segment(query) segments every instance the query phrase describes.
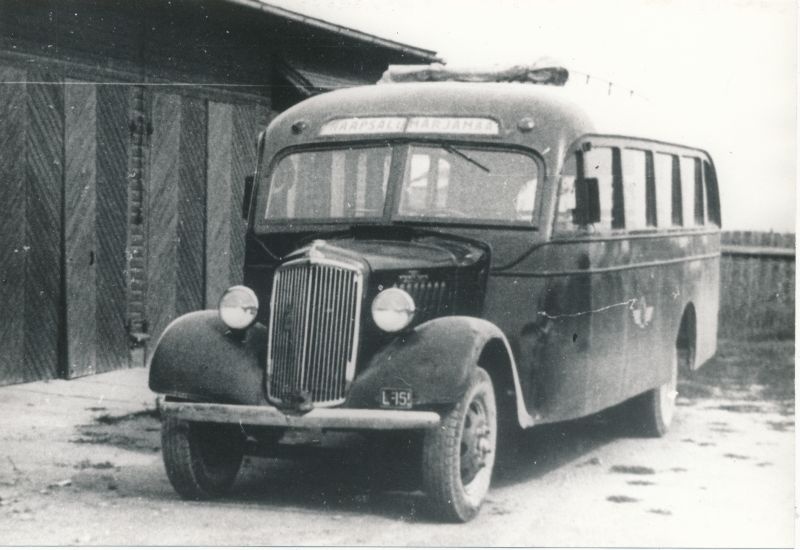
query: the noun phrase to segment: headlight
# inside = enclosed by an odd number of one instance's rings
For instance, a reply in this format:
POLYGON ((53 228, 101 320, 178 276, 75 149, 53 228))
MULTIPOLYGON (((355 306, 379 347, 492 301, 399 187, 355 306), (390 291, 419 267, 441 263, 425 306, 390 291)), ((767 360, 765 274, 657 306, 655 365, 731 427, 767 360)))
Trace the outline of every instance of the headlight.
POLYGON ((255 293, 248 287, 238 285, 228 288, 221 298, 219 304, 219 314, 221 319, 229 328, 237 330, 247 329, 256 319, 259 304, 255 293))
POLYGON ((414 316, 415 310, 415 304, 411 296, 403 290, 396 288, 389 288, 379 293, 372 302, 371 310, 374 321, 379 328, 387 332, 396 332, 402 330, 410 324, 414 316))

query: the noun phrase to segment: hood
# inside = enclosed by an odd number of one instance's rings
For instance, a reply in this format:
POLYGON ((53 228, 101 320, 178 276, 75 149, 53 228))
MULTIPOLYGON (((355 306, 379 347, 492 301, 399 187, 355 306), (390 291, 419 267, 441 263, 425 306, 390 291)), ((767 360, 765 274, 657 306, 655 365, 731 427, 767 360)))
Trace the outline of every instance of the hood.
POLYGON ((406 235, 392 238, 372 238, 349 235, 345 236, 334 236, 324 239, 318 239, 292 253, 286 260, 297 259, 307 255, 354 261, 364 264, 372 272, 403 270, 422 270, 453 267, 458 268, 471 266, 488 258, 488 247, 480 243, 467 241, 461 238, 444 235, 406 235))

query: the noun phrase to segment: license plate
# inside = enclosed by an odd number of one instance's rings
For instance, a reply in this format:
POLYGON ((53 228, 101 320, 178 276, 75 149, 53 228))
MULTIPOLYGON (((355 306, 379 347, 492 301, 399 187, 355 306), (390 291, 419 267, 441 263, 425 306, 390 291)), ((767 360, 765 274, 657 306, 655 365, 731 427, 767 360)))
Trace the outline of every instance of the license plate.
POLYGON ((385 408, 397 408, 410 409, 412 406, 412 390, 385 388, 381 390, 381 406, 385 408))

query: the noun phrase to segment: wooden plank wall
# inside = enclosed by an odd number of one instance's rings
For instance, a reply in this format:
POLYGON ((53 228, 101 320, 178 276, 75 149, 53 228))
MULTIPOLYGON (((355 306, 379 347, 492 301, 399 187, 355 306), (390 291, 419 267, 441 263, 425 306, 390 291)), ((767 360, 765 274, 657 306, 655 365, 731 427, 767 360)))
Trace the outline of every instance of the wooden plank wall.
POLYGON ((25 138, 26 126, 26 100, 25 71, 0 65, 0 80, 6 84, 0 86, 0 149, 3 153, 3 160, 0 164, 0 270, 0 303, 8 312, 0 317, 0 364, 0 382, 12 383, 35 378, 35 374, 19 367, 24 358, 25 319, 21 311, 24 306, 25 292, 26 220, 25 138))
POLYGON ((241 216, 244 177, 254 168, 256 152, 255 140, 258 130, 266 125, 269 115, 267 106, 235 104, 212 101, 208 105, 208 165, 206 227, 207 250, 206 269, 205 308, 215 308, 223 291, 231 285, 241 283, 244 252, 244 234, 246 225, 241 216))
POLYGON ((67 351, 67 370, 70 377, 93 373, 96 369, 97 329, 96 310, 97 306, 96 277, 96 228, 93 222, 96 218, 96 158, 97 154, 96 87, 72 80, 67 80, 65 88, 66 136, 64 157, 66 161, 65 186, 65 252, 67 351))
POLYGON ((127 262, 128 168, 128 158, 130 154, 129 129, 129 112, 133 87, 116 82, 98 84, 96 94, 97 146, 96 169, 96 210, 95 227, 97 236, 95 258, 97 268, 96 279, 96 314, 97 330, 96 372, 103 372, 128 366, 128 352, 129 342, 126 313, 127 262))
POLYGON ((26 149, 26 179, 27 185, 26 218, 26 240, 29 248, 26 254, 25 335, 25 364, 40 378, 50 377, 58 371, 63 321, 62 306, 62 270, 55 267, 61 265, 62 206, 63 196, 64 99, 62 86, 50 83, 58 80, 57 74, 49 70, 36 68, 28 71, 28 125, 26 149))
POLYGON ((0 256, 2 268, 0 297, 6 312, 0 318, 0 345, 4 346, 0 359, 0 382, 6 383, 51 378, 58 374, 63 322, 62 309, 62 199, 62 164, 64 99, 61 86, 51 84, 54 75, 38 68, 27 69, 5 65, 0 67, 0 77, 5 84, 0 89, 0 145, 4 160, 0 165, 0 256))
POLYGON ((147 225, 147 308, 148 332, 156 338, 175 315, 177 286, 176 266, 178 245, 177 225, 177 212, 179 178, 179 159, 181 111, 180 96, 169 94, 155 94, 151 101, 153 128, 149 175, 146 188, 147 206, 145 217, 147 225))
POLYGON ((89 82, 68 78, 65 82, 65 225, 66 338, 67 345, 66 376, 73 377, 102 372, 127 366, 126 295, 126 259, 127 165, 128 145, 127 124, 130 87, 118 82, 89 82))
POLYGON ((148 332, 155 341, 168 323, 180 314, 207 307, 215 307, 221 294, 228 286, 242 282, 245 222, 240 218, 244 177, 253 170, 255 159, 255 138, 260 124, 266 123, 268 107, 203 99, 190 95, 156 92, 151 97, 151 117, 153 128, 147 189, 148 209, 146 214, 148 251, 147 266, 147 308, 148 332))
POLYGON ((765 232, 723 231, 722 239, 723 251, 721 266, 720 336, 732 338, 793 338, 795 326, 795 235, 765 232))

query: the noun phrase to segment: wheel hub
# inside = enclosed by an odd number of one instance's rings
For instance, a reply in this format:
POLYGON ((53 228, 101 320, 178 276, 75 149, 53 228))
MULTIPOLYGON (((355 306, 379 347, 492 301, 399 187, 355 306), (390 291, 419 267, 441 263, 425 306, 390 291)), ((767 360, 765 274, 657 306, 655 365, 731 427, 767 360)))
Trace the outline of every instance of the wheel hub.
POLYGON ((473 402, 470 406, 465 417, 461 443, 461 477, 464 484, 471 482, 475 477, 487 464, 487 457, 492 453, 491 431, 488 425, 486 412, 481 403, 473 402))

